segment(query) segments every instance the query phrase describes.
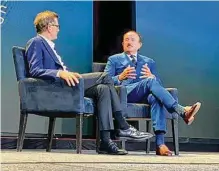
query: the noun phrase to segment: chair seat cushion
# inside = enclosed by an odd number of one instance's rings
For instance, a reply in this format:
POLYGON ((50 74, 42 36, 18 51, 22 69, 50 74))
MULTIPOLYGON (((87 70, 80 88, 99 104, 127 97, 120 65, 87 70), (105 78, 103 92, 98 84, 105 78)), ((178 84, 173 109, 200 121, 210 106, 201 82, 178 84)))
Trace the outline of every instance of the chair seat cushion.
POLYGON ((149 105, 145 104, 135 103, 127 103, 127 113, 126 111, 124 117, 131 118, 149 118, 150 116, 150 109, 149 105))

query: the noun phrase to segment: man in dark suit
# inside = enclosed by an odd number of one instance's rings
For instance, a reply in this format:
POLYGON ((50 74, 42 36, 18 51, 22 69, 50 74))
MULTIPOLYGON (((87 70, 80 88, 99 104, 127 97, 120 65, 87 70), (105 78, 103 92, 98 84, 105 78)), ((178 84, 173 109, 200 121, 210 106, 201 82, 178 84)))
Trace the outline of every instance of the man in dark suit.
POLYGON ((172 155, 172 153, 167 147, 164 142, 164 135, 166 131, 166 127, 165 110, 167 110, 171 113, 175 112, 181 116, 184 119, 185 123, 189 125, 193 122, 195 114, 197 113, 202 103, 198 102, 192 106, 188 106, 184 107, 177 103, 177 102, 162 85, 157 73, 154 60, 138 53, 138 50, 142 47, 141 36, 137 32, 133 31, 129 31, 123 35, 123 44, 122 42, 124 52, 110 56, 107 63, 105 70, 113 79, 115 85, 122 85, 126 86, 128 95, 128 102, 132 103, 146 101, 151 105, 151 111, 153 124, 153 128, 156 136, 156 146, 157 144, 156 153, 158 155, 172 155))
MULTIPOLYGON (((25 55, 27 59, 29 68, 29 73, 30 77, 32 77, 49 80, 64 79, 69 86, 74 86, 79 83, 78 78, 84 77, 78 73, 70 71, 64 64, 61 58, 55 49, 55 45, 52 40, 57 39, 57 35, 59 31, 58 15, 51 11, 45 11, 38 14, 35 19, 34 22, 38 35, 27 42, 26 50, 25 55)), ((110 139, 110 131, 114 129, 113 120, 113 115, 119 126, 119 131, 118 135, 122 137, 126 137, 136 139, 144 139, 151 138, 153 134, 142 132, 140 132, 133 127, 129 125, 123 117, 120 103, 119 98, 115 90, 112 79, 106 74, 100 74, 100 73, 96 75, 96 81, 88 87, 86 87, 85 96, 93 98, 97 104, 97 110, 99 121, 101 143, 100 146, 99 153, 110 154, 117 154, 122 155, 127 154, 127 151, 118 148, 116 144, 110 139)), ((87 78, 84 78, 85 83, 87 78)))

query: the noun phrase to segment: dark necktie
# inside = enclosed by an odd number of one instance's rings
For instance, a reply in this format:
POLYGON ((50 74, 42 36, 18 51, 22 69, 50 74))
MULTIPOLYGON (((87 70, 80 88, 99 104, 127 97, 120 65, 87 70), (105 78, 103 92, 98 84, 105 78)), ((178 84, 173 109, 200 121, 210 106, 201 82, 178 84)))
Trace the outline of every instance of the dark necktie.
POLYGON ((137 63, 136 59, 134 55, 131 55, 130 57, 132 62, 134 66, 135 68, 137 64, 137 63))

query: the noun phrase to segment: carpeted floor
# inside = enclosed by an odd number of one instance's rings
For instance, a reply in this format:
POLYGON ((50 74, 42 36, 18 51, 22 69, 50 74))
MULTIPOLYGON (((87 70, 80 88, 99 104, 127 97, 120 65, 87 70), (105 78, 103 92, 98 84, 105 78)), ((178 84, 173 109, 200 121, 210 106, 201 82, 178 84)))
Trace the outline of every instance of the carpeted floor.
POLYGON ((195 170, 202 171, 211 171, 209 170, 219 171, 219 153, 185 153, 181 152, 179 156, 165 157, 157 156, 153 153, 147 155, 143 152, 129 152, 129 154, 124 156, 103 155, 99 155, 92 151, 83 151, 83 154, 77 154, 73 151, 53 150, 52 152, 48 153, 42 150, 25 150, 21 152, 17 152, 14 150, 1 150, 1 169, 4 171, 70 171, 93 171, 91 170, 98 171, 102 170, 109 171, 123 170, 130 171, 128 170, 137 171, 141 170, 154 171, 190 171, 195 170))

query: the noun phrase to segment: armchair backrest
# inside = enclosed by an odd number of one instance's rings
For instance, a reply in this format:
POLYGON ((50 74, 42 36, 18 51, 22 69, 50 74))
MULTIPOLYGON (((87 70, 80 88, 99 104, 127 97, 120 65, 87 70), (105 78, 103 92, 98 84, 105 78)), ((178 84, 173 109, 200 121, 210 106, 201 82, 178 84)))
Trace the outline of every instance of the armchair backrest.
POLYGON ((21 80, 27 77, 28 71, 28 65, 26 60, 25 59, 25 49, 21 47, 13 46, 12 51, 14 62, 15 68, 17 79, 17 81, 21 80))
POLYGON ((100 63, 94 62, 93 64, 93 68, 92 72, 103 72, 105 68, 106 64, 107 63, 100 63))

